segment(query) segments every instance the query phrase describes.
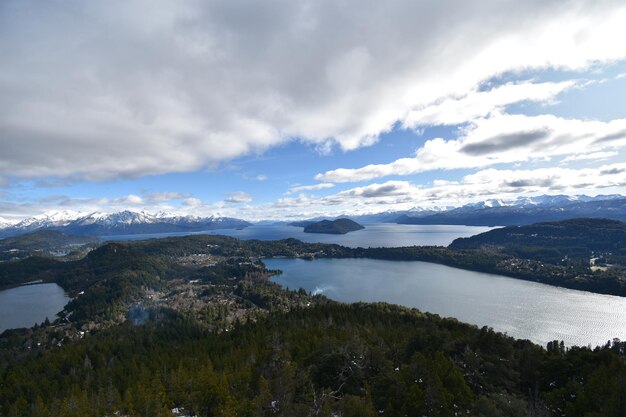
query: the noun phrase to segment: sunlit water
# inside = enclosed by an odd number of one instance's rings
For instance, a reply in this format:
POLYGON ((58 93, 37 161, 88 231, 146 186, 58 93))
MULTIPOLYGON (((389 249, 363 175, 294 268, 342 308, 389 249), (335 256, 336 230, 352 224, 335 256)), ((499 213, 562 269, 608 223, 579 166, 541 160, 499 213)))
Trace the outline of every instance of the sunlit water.
POLYGON ((30 327, 36 324, 42 323, 47 317, 51 321, 56 320, 56 314, 60 312, 69 301, 70 299, 64 291, 59 285, 52 283, 28 285, 1 291, 0 292, 0 333, 7 329, 26 327, 30 327))
POLYGON ((303 288, 312 292, 322 293, 332 299, 345 302, 369 301, 382 301, 411 307, 481 326, 488 326, 517 338, 528 339, 542 345, 552 340, 564 340, 567 345, 600 345, 613 338, 626 339, 626 298, 572 290, 491 274, 468 271, 436 264, 413 261, 409 262, 362 259, 324 259, 309 261, 298 259, 266 259, 267 268, 283 270, 283 274, 274 278, 275 282, 292 289, 303 288))
POLYGON ((133 235, 104 236, 105 240, 134 240, 200 234, 226 235, 242 239, 277 240, 289 238, 295 238, 305 242, 326 243, 332 243, 350 247, 390 247, 424 245, 449 245, 455 238, 472 236, 492 229, 491 227, 452 225, 406 225, 386 223, 375 223, 371 224, 364 224, 365 229, 360 230, 341 235, 310 233, 304 233, 302 227, 289 226, 285 224, 257 225, 250 226, 240 230, 230 229, 223 229, 190 233, 168 233, 133 235))

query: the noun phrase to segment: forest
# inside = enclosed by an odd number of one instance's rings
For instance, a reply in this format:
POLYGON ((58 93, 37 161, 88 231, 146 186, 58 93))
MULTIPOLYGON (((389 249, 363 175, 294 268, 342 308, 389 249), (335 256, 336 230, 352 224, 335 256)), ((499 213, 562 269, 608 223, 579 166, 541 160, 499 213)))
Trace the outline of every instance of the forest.
MULTIPOLYGON (((602 233, 595 223, 589 234, 595 233, 594 239, 583 237, 574 238, 554 233, 568 224, 560 221, 557 227, 531 226, 542 227, 543 234, 535 232, 524 234, 526 241, 510 239, 510 245, 484 244, 490 239, 497 242, 493 236, 509 235, 510 228, 498 229, 471 238, 458 240, 448 247, 436 246, 417 246, 393 248, 349 248, 334 244, 307 243, 294 239, 286 239, 277 241, 241 240, 225 236, 201 235, 105 244, 81 259, 74 260, 33 257, 21 261, 0 263, 0 289, 39 279, 49 282, 57 282, 68 291, 80 291, 109 272, 122 270, 140 273, 147 270, 153 275, 166 277, 182 273, 176 258, 191 254, 206 254, 226 258, 239 258, 246 261, 273 257, 316 258, 371 258, 375 259, 432 262, 464 269, 497 274, 569 288, 613 295, 626 296, 626 273, 619 243, 622 235, 602 233), (601 262, 612 262, 609 268, 591 270, 589 261, 590 256, 598 256, 601 262), (529 239, 541 240, 536 236, 543 236, 543 246, 531 246, 525 243, 529 239), (579 242, 587 242, 587 249, 581 249, 579 242), (610 252, 599 250, 610 247, 617 248, 610 252)), ((597 224, 604 226, 610 221, 604 220, 597 224)), ((599 222, 593 219, 582 219, 588 222, 599 222)))
MULTIPOLYGON (((59 284, 75 295, 59 319, 31 329, 9 330, 0 335, 0 416, 375 416, 626 416, 626 343, 614 339, 601 347, 565 347, 561 341, 550 342, 545 348, 498 333, 414 310, 385 304, 340 304, 302 290, 289 291, 267 281, 271 274, 261 261, 266 257, 336 258, 359 257, 395 260, 422 260, 488 271, 501 269, 515 258, 501 252, 435 247, 379 248, 348 248, 336 245, 304 243, 294 239, 278 241, 244 241, 222 236, 192 236, 102 245, 77 261, 36 258, 0 264, 0 284, 11 285, 38 277, 59 284), (136 311, 146 314, 142 320, 133 320, 136 311)), ((573 266, 545 265, 530 260, 519 271, 529 274, 534 269, 552 279, 573 266)))
POLYGON ((93 335, 81 341, 45 352, 34 352, 17 360, 0 349, 0 416, 164 416, 181 415, 212 416, 472 416, 605 416, 623 416, 626 412, 626 367, 623 360, 624 344, 616 340, 600 348, 566 348, 559 342, 550 343, 547 349, 482 328, 404 308, 383 304, 344 304, 331 303, 274 314, 253 323, 241 324, 229 332, 208 332, 190 316, 168 311, 138 327, 128 322, 93 335))
POLYGON ((547 222, 521 226, 512 226, 496 229, 467 238, 459 238, 452 242, 449 248, 458 249, 496 248, 501 251, 519 258, 528 258, 556 264, 572 263, 579 262, 588 265, 590 257, 601 257, 608 263, 626 265, 626 223, 618 220, 590 218, 580 218, 554 222, 547 222))

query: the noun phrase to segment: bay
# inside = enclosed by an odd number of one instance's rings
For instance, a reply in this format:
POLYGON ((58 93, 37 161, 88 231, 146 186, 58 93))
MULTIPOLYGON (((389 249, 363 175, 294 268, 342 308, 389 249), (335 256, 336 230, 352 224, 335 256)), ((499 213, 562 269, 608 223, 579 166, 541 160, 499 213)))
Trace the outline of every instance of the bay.
POLYGON ((349 247, 392 247, 422 245, 439 245, 448 246, 455 238, 472 236, 493 229, 493 227, 453 225, 408 225, 388 223, 376 223, 364 224, 365 229, 360 230, 341 235, 310 233, 304 233, 303 228, 282 224, 257 224, 241 229, 224 229, 186 233, 168 233, 129 235, 105 236, 104 240, 141 240, 149 238, 160 238, 176 236, 203 234, 224 235, 246 240, 252 239, 265 240, 276 240, 292 238, 311 243, 331 243, 349 247))
POLYGON ((6 290, 0 291, 0 333, 8 329, 27 327, 42 323, 47 317, 51 321, 56 320, 56 314, 63 310, 64 306, 70 301, 70 298, 59 285, 52 283, 43 283, 45 284, 26 285, 6 290))
POLYGON ((563 340, 566 345, 595 346, 614 338, 626 339, 626 298, 567 289, 493 274, 468 271, 436 264, 414 261, 389 261, 366 259, 321 259, 310 261, 299 259, 264 259, 268 268, 282 270, 283 274, 272 278, 275 282, 292 289, 303 288, 314 293, 321 293, 334 300, 345 302, 387 302, 414 308, 480 326, 488 326, 517 338, 530 340, 541 345, 553 340, 563 340))

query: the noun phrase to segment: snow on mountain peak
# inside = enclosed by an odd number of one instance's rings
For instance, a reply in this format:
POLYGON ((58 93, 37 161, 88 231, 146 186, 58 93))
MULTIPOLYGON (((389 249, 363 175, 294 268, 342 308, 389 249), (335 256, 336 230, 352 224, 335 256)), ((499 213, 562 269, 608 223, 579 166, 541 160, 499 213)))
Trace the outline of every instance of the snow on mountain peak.
POLYGON ((11 226, 15 223, 13 222, 12 222, 2 217, 0 217, 0 229, 3 228, 11 226))
POLYGON ((139 211, 126 210, 112 213, 102 212, 97 212, 86 213, 70 210, 52 211, 48 212, 28 218, 16 223, 12 223, 0 218, 0 228, 13 228, 25 231, 32 231, 45 228, 60 228, 68 226, 102 226, 106 227, 127 226, 146 224, 165 223, 176 224, 208 222, 225 222, 233 219, 226 218, 217 213, 208 217, 202 217, 191 215, 182 215, 164 211, 160 211, 155 214, 143 210, 139 211))
POLYGON ((64 210, 62 211, 51 211, 25 219, 17 223, 15 226, 19 228, 37 228, 46 227, 63 226, 68 224, 83 214, 72 210, 64 210))

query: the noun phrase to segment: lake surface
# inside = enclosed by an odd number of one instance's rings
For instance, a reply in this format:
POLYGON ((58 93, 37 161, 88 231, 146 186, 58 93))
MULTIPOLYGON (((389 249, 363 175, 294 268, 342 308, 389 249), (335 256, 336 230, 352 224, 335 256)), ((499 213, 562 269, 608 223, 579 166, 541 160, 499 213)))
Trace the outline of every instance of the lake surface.
POLYGON ((491 274, 468 271, 436 264, 414 261, 388 261, 365 259, 322 259, 311 261, 296 259, 266 259, 267 268, 283 270, 283 275, 274 277, 273 281, 292 289, 302 288, 315 293, 322 293, 332 299, 344 302, 365 301, 369 302, 382 301, 416 308, 480 326, 488 326, 517 338, 527 339, 544 346, 550 340, 563 340, 568 345, 600 345, 615 337, 626 340, 626 298, 572 290, 491 274))
POLYGON ((56 314, 63 310, 64 306, 71 300, 59 285, 52 283, 46 283, 44 284, 28 285, 1 291, 0 292, 0 333, 7 329, 27 327, 42 323, 48 317, 50 321, 56 320, 56 314))
POLYGON ((168 233, 133 235, 104 236, 104 240, 136 240, 198 234, 226 235, 241 239, 277 240, 289 238, 295 238, 305 242, 316 243, 332 243, 350 247, 392 247, 421 245, 441 245, 446 246, 458 237, 469 237, 493 229, 492 227, 452 225, 404 225, 388 223, 373 223, 364 225, 365 229, 360 230, 341 235, 309 233, 304 233, 303 228, 283 224, 261 225, 253 225, 240 230, 230 229, 223 229, 200 232, 186 233, 168 233))

